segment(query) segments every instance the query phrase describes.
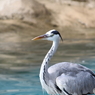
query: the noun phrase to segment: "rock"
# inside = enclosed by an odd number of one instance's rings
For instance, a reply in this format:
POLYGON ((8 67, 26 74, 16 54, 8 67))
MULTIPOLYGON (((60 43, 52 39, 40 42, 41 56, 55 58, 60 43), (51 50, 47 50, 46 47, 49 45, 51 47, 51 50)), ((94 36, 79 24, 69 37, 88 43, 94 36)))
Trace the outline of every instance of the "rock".
POLYGON ((49 13, 45 6, 44 5, 39 3, 35 0, 0 0, 0 19, 14 19, 27 21, 36 23, 37 20, 35 18, 43 17, 48 15, 49 13))
POLYGON ((52 19, 53 18, 51 22, 54 27, 56 26, 60 28, 69 26, 76 27, 81 27, 90 28, 94 28, 95 26, 95 0, 38 0, 40 4, 41 3, 43 4, 47 7, 46 8, 52 11, 52 17, 53 15, 52 19))

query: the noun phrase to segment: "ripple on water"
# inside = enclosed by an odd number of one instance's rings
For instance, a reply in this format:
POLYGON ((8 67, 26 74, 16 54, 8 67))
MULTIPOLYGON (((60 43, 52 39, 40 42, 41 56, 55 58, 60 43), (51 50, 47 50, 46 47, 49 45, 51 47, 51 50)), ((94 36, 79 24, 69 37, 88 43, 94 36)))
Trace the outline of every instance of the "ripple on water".
MULTIPOLYGON (((49 49, 50 47, 50 43, 46 42, 41 43, 37 42, 36 43, 32 42, 34 43, 24 43, 21 45, 20 46, 22 47, 17 48, 13 51, 9 50, 0 50, 2 51, 0 54, 1 57, 0 62, 0 95, 43 95, 41 87, 39 80, 39 69, 42 61, 45 55, 49 49)), ((79 63, 89 68, 95 72, 95 45, 93 44, 66 44, 60 43, 60 46, 54 57, 51 61, 51 63, 56 63, 64 61, 79 63)), ((48 95, 46 93, 44 95, 48 95)))
POLYGON ((0 78, 0 95, 42 95, 42 91, 38 77, 38 69, 37 71, 36 69, 37 72, 35 73, 31 72, 31 73, 18 74, 8 75, 2 75, 1 73, 0 78), (41 94, 38 94, 39 93, 41 94))

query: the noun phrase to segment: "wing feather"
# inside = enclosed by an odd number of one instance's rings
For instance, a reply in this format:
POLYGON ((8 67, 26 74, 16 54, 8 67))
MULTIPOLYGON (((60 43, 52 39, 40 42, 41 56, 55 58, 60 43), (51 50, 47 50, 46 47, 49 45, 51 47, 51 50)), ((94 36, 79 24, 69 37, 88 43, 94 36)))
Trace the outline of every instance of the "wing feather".
POLYGON ((81 95, 84 94, 93 93, 93 89, 95 88, 95 74, 89 69, 79 64, 70 63, 66 62, 61 62, 63 63, 56 64, 52 66, 48 69, 49 75, 50 73, 53 77, 53 79, 56 79, 55 82, 58 87, 63 91, 65 89, 68 93, 73 94, 81 95))
POLYGON ((82 71, 77 74, 75 75, 77 76, 73 76, 69 74, 63 74, 60 76, 56 78, 56 83, 58 87, 62 90, 65 89, 68 93, 72 94, 77 93, 79 95, 90 93, 93 93, 93 89, 95 88, 95 78, 88 72, 84 72, 82 71))

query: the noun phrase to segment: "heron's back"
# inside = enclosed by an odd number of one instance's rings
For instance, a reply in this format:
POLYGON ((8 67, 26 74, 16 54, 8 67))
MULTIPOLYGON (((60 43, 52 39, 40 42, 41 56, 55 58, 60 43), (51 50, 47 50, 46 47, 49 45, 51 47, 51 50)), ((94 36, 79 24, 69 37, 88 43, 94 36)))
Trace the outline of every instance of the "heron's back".
POLYGON ((66 62, 63 62, 56 64, 50 67, 49 67, 48 71, 51 76, 53 76, 52 80, 56 82, 55 83, 60 89, 61 90, 66 89, 64 90, 68 91, 68 93, 72 94, 77 93, 79 95, 91 93, 93 93, 93 89, 95 88, 95 74, 89 69, 79 64, 77 64, 66 62))

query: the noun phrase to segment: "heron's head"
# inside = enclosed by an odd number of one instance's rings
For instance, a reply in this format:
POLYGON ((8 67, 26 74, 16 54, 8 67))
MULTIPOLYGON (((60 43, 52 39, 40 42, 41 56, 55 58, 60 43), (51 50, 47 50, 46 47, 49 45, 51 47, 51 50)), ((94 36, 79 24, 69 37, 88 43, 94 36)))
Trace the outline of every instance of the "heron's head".
POLYGON ((61 40, 59 39, 63 40, 60 34, 57 30, 51 30, 46 33, 46 34, 38 36, 31 40, 37 40, 41 39, 44 40, 48 40, 52 41, 61 40))

